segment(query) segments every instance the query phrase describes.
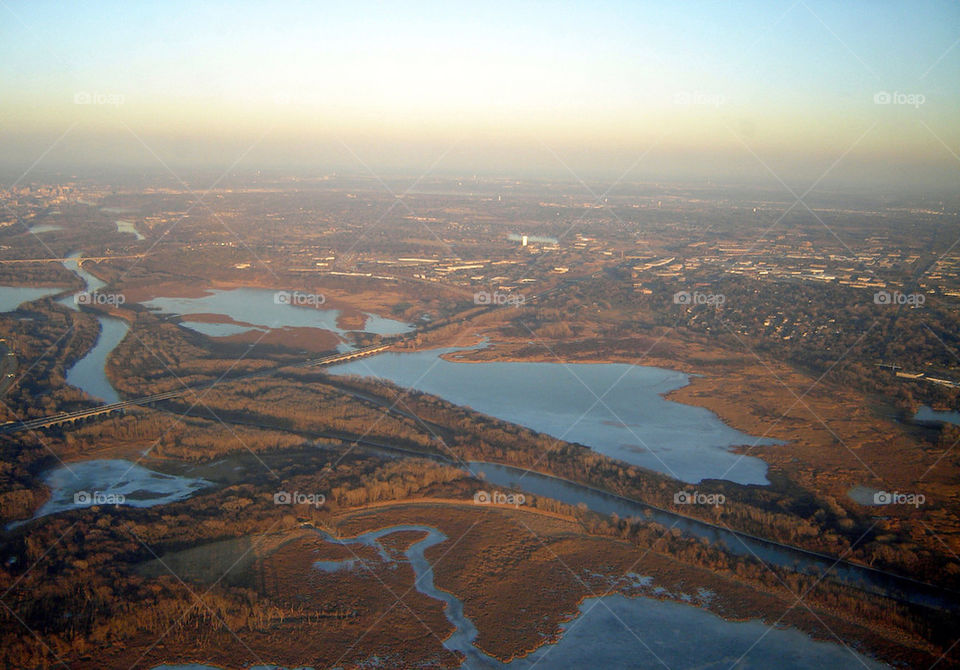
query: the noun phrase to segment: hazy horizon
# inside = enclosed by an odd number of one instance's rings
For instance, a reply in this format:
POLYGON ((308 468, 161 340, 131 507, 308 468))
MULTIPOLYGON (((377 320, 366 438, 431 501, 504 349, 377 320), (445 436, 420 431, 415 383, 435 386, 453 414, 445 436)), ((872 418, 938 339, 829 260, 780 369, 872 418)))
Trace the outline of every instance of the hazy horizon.
POLYGON ((178 171, 185 168, 392 171, 608 179, 779 182, 804 190, 812 184, 937 190, 956 186, 960 161, 960 50, 957 46, 960 6, 956 2, 894 3, 748 2, 730 8, 707 2, 669 8, 651 3, 492 4, 481 7, 422 2, 399 8, 371 2, 332 7, 302 3, 104 3, 84 5, 9 1, 2 4, 0 92, 0 163, 9 171, 110 166, 178 171))

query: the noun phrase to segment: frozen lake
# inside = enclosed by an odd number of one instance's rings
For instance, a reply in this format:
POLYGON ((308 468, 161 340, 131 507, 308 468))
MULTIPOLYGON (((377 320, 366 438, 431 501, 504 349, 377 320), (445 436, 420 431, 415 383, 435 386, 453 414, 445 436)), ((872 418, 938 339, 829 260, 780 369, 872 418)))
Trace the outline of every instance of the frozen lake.
MULTIPOLYGON (((34 515, 32 519, 90 506, 100 500, 110 500, 101 504, 111 504, 122 496, 123 505, 135 507, 150 507, 185 499, 201 489, 210 486, 210 482, 156 472, 123 459, 103 459, 78 462, 60 466, 49 471, 43 475, 43 481, 51 490, 51 497, 34 515)), ((18 522, 11 525, 19 525, 26 522, 18 522)))

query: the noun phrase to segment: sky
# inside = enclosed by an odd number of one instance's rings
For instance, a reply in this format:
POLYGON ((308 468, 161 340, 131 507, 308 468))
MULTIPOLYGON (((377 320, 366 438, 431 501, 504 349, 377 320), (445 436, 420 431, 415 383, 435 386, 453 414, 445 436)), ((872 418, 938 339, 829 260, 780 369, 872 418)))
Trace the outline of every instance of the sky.
POLYGON ((960 173, 960 2, 800 1, 750 2, 379 2, 240 2, 67 2, 0 0, 0 160, 7 168, 134 166, 172 170, 201 165, 215 170, 273 168, 319 172, 350 170, 556 176, 650 180, 766 180, 803 188, 815 183, 957 187, 960 173))

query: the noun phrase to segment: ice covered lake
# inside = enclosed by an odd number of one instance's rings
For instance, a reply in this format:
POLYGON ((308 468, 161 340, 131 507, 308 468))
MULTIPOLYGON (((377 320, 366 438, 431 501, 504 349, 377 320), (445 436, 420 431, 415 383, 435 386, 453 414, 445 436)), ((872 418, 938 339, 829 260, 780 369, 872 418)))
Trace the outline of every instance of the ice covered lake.
MULTIPOLYGON (((51 491, 51 498, 38 509, 31 520, 66 511, 88 507, 99 503, 104 505, 119 504, 135 507, 150 507, 186 499, 201 489, 211 485, 208 481, 157 472, 123 459, 103 459, 64 464, 45 473, 42 478, 45 484, 51 491)), ((22 521, 12 525, 26 523, 22 521)))

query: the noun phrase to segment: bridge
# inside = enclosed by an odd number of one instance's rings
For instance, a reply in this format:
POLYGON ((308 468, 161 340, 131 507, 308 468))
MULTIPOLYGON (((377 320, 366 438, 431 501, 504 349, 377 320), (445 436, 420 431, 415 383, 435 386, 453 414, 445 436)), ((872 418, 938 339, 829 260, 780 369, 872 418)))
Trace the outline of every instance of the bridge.
MULTIPOLYGON (((88 418, 121 414, 126 408, 146 405, 212 389, 218 382, 206 382, 200 384, 188 385, 179 389, 65 413, 22 421, 18 420, 0 424, 0 435, 10 434, 60 425, 71 425, 88 418)), ((277 367, 245 375, 240 375, 222 380, 232 382, 272 376, 285 369, 317 367, 336 364, 376 354, 414 336, 449 324, 449 319, 442 319, 395 338, 392 342, 277 367)), ((582 277, 566 279, 557 286, 529 297, 529 302, 534 303, 582 279, 582 277)), ((497 305, 481 305, 471 310, 468 319, 499 308, 497 305)), ((142 256, 142 255, 103 257, 103 259, 142 256)), ((82 261, 97 259, 93 257, 84 257, 82 261)), ((1 262, 32 262, 34 261, 0 261, 1 262)), ((41 260, 61 260, 57 259, 36 259, 41 260)))
POLYGON ((10 259, 0 259, 0 264, 18 264, 41 263, 55 262, 62 263, 68 261, 79 261, 81 264, 88 261, 97 262, 104 262, 117 259, 121 259, 142 258, 146 256, 145 252, 136 254, 117 255, 107 256, 87 256, 72 258, 67 257, 59 258, 10 259))
POLYGON ((221 380, 185 386, 178 389, 64 413, 22 421, 11 421, 0 425, 0 435, 9 434, 67 424, 73 424, 92 417, 122 414, 127 407, 143 406, 212 389, 221 381, 232 382, 272 376, 285 369, 317 367, 346 362, 375 354, 391 348, 392 344, 383 344, 308 360, 303 362, 221 380))

